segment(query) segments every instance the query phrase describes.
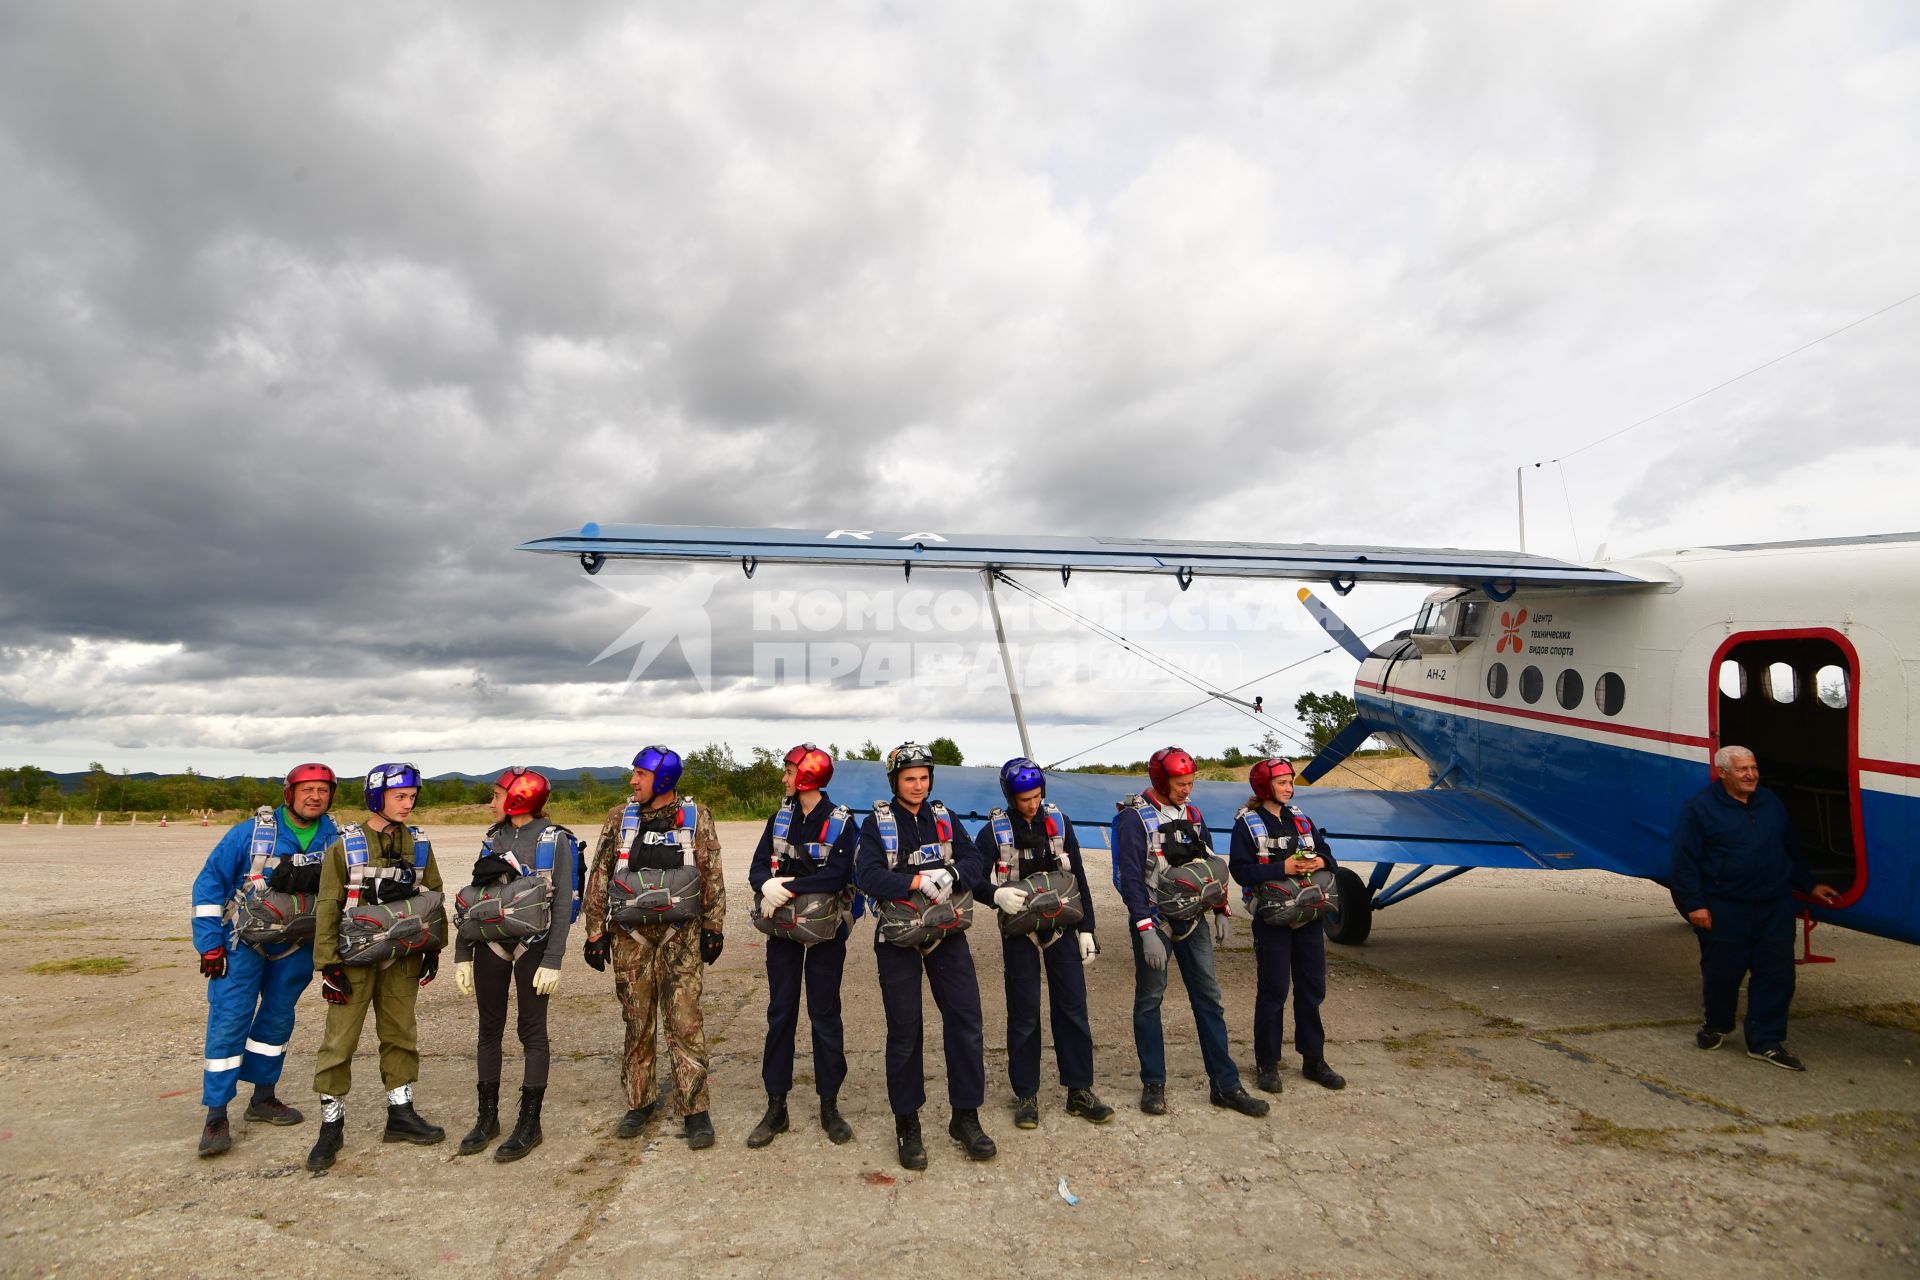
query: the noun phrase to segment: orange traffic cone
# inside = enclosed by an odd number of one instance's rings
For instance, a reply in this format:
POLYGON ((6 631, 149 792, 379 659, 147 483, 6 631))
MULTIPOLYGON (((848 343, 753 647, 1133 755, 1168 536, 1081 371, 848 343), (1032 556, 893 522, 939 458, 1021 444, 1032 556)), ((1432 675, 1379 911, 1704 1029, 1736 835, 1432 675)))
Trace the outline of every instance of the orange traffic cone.
POLYGON ((102 826, 102 814, 99 812, 96 813, 96 820, 94 825, 97 829, 102 826))
POLYGON ((164 828, 168 826, 168 815, 163 814, 163 816, 159 823, 160 828, 164 828))
POLYGON ((202 813, 202 820, 200 825, 207 828, 210 824, 209 817, 210 811, 202 813))
POLYGON ((64 810, 58 816, 56 822, 56 827, 64 827, 64 810))
POLYGON ((23 816, 20 825, 25 826, 29 824, 30 811, 23 811, 23 816))

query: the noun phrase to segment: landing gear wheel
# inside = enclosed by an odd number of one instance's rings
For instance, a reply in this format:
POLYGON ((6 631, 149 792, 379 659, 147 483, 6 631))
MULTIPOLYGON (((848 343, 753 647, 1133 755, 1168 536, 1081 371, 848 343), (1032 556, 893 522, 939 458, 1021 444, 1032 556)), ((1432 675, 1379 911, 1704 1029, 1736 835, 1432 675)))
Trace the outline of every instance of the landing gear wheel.
POLYGON ((1334 871, 1340 908, 1326 917, 1326 929, 1329 940, 1340 945, 1357 946, 1363 944, 1370 934, 1373 912, 1372 895, 1367 885, 1355 872, 1340 866, 1334 871))

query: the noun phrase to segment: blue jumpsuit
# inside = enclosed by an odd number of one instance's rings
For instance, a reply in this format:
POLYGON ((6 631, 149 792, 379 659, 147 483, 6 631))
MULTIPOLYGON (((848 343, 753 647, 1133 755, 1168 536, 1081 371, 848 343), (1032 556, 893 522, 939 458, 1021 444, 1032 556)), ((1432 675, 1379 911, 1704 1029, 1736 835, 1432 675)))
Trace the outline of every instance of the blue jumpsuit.
MULTIPOLYGON (((193 885, 192 944, 202 953, 224 945, 228 951, 227 975, 207 981, 209 1008, 205 1041, 203 1105, 222 1108, 235 1096, 238 1080, 269 1086, 278 1081, 294 1025, 296 1002, 313 977, 313 947, 310 939, 285 955, 270 960, 259 949, 237 944, 226 910, 249 870, 254 821, 250 818, 231 827, 210 854, 193 885)), ((322 814, 309 844, 302 846, 283 808, 276 810, 276 858, 291 856, 318 865, 321 853, 338 832, 330 815, 322 814)))

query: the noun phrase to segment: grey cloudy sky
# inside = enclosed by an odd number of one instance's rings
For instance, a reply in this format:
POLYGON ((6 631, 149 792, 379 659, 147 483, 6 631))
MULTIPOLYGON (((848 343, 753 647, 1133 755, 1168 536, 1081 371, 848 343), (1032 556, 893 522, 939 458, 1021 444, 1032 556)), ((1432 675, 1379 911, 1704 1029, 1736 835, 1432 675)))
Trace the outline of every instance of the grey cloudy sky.
MULTIPOLYGON (((950 733, 974 759, 1014 749, 1002 695, 978 682, 770 687, 754 678, 788 591, 892 590, 895 583, 801 571, 588 578, 512 545, 591 520, 1512 545, 1514 466, 1556 457, 1920 289, 1920 18, 1907 3, 1024 5, 66 4, 0 6, 0 540, 0 763, 267 772, 312 755, 353 770, 394 755, 437 768, 622 761, 642 741, 760 745, 950 733), (676 646, 629 682, 633 650, 591 661, 652 606, 711 638, 707 690, 676 646)), ((1907 528, 1920 467, 1914 302, 1565 463, 1529 474, 1530 548, 1555 554, 1907 528)), ((1230 617, 1160 623, 1174 590, 1076 580, 1058 599, 1120 619, 1171 647, 1227 644, 1214 675, 1255 676, 1324 646, 1285 588, 1204 587, 1230 617)), ((1110 670, 1034 691, 1039 753, 1061 756, 1193 699, 1173 681, 1110 670)), ((1100 752, 1135 759, 1168 736, 1210 749, 1259 736, 1244 719, 1213 711, 1100 752)), ((806 642, 981 642, 980 621, 949 601, 952 632, 807 630, 806 642)), ((1261 686, 1271 703, 1348 681, 1348 665, 1324 658, 1261 686)), ((1360 624, 1392 621, 1418 595, 1367 590, 1341 606, 1360 624)), ((928 578, 926 603, 978 584, 928 578)))

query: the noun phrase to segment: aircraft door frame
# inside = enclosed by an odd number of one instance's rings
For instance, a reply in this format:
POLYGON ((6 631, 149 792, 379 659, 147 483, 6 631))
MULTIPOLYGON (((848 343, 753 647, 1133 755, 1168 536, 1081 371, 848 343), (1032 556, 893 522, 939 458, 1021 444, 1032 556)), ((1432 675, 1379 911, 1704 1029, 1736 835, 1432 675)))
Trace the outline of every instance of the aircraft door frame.
POLYGON ((1847 789, 1847 811, 1851 829, 1854 865, 1852 881, 1835 905, 1843 908, 1851 905, 1863 895, 1867 886, 1868 868, 1860 776, 1860 715, 1864 678, 1863 665, 1856 646, 1846 634, 1828 627, 1804 627, 1796 628, 1763 628, 1737 631, 1725 636, 1715 648, 1708 664, 1706 686, 1710 777, 1712 755, 1722 747, 1720 718, 1721 704, 1720 675, 1722 664, 1735 649, 1754 642, 1813 639, 1830 642, 1841 652, 1847 665, 1848 695, 1846 708, 1846 759, 1843 774, 1847 789))

